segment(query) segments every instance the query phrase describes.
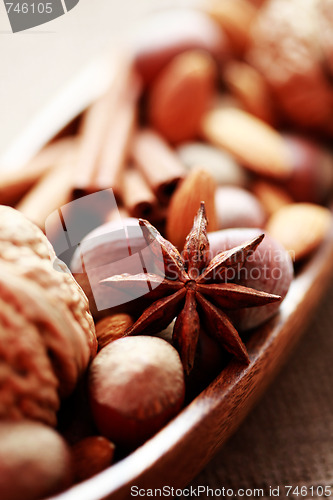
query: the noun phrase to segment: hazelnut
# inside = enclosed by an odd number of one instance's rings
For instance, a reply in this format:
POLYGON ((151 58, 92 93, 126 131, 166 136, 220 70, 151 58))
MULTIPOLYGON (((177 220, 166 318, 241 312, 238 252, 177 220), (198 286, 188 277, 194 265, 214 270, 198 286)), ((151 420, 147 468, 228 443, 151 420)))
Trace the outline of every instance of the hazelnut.
POLYGON ((216 210, 218 222, 218 229, 223 229, 235 227, 253 227, 258 228, 264 226, 266 219, 266 214, 264 209, 259 200, 250 192, 241 188, 233 186, 221 186, 216 190, 215 199, 216 210))
POLYGON ((284 184, 284 188, 291 194, 295 201, 300 202, 320 203, 324 202, 332 191, 333 185, 333 158, 331 152, 315 142, 296 134, 289 134, 284 136, 287 152, 292 169, 291 175, 284 184))
POLYGON ((160 338, 144 336, 120 338, 102 349, 91 365, 89 377, 89 387, 92 410, 96 425, 101 433, 116 443, 127 447, 132 448, 144 442, 165 425, 181 408, 184 398, 184 377, 182 365, 177 351, 169 344, 160 338))
POLYGON ((15 422, 3 421, 0 425, 0 496, 1 500, 33 500, 54 494, 69 486, 71 479, 70 454, 65 442, 57 432, 41 424, 30 421, 15 422))
MULTIPOLYGON (((263 241, 253 254, 249 256, 243 267, 240 270, 235 272, 233 282, 259 290, 278 295, 284 298, 288 290, 293 277, 293 266, 292 261, 288 253, 279 242, 266 233, 263 241)), ((263 230, 252 228, 233 228, 209 233, 210 250, 213 258, 218 252, 230 249, 247 241, 259 235, 263 230)), ((230 311, 230 316, 238 331, 245 331, 259 326, 276 314, 281 302, 277 302, 258 307, 238 309, 234 311, 230 311)))
POLYGON ((72 449, 72 455, 73 471, 75 480, 79 482, 89 478, 107 468, 112 462, 115 448, 114 444, 104 437, 100 436, 90 436, 76 443, 72 449))

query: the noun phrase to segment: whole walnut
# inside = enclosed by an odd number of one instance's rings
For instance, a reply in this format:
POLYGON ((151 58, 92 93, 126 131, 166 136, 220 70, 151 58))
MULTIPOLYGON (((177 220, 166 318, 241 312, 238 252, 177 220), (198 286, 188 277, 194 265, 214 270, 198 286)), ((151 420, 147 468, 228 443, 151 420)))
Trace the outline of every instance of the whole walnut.
POLYGON ((39 420, 52 425, 56 425, 56 413, 59 407, 60 398, 71 393, 80 377, 97 351, 97 343, 93 320, 89 310, 87 298, 64 264, 57 259, 49 242, 40 229, 13 208, 0 206, 0 419, 17 420, 26 418, 39 420))
POLYGON ((264 4, 253 24, 251 36, 251 44, 246 56, 247 60, 264 76, 270 87, 278 110, 285 121, 305 129, 323 132, 329 135, 333 135, 333 86, 331 78, 333 73, 333 0, 270 0, 264 4))

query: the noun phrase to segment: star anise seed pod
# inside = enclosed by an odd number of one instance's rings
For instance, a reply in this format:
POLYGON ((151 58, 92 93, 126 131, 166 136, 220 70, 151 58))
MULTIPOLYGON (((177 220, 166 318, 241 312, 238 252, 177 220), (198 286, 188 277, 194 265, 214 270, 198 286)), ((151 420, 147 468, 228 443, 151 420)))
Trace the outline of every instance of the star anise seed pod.
POLYGON ((225 311, 239 308, 260 306, 280 300, 282 297, 228 282, 228 269, 240 269, 264 238, 264 233, 252 240, 230 250, 218 253, 213 259, 209 260, 209 243, 206 230, 208 222, 206 216, 204 203, 202 202, 194 221, 193 227, 186 239, 182 257, 173 244, 168 241, 147 221, 140 219, 139 222, 148 245, 156 256, 160 256, 162 249, 163 263, 162 276, 157 274, 145 273, 133 275, 125 274, 112 276, 101 282, 129 293, 134 290, 136 298, 141 292, 152 300, 152 304, 145 310, 134 324, 125 332, 124 336, 142 334, 146 332, 150 334, 156 333, 167 327, 176 316, 173 334, 173 342, 180 355, 185 373, 189 373, 193 366, 201 324, 208 335, 217 340, 219 344, 241 362, 248 364, 250 360, 246 348, 239 335, 225 311))

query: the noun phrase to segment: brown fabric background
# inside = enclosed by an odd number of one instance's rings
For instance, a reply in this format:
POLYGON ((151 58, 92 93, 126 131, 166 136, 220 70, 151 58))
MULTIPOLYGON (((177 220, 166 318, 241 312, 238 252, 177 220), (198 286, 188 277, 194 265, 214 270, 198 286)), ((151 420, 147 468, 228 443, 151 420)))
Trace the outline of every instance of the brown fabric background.
MULTIPOLYGON (((306 331, 288 361, 263 398, 237 431, 219 453, 193 482, 192 486, 202 485, 214 488, 233 488, 235 491, 240 488, 264 488, 265 496, 260 498, 275 498, 268 496, 270 486, 285 485, 303 486, 333 485, 333 284, 322 301, 306 331)), ((289 498, 320 498, 311 494, 303 497, 289 495, 289 498)), ((284 488, 280 488, 280 498, 286 498, 284 488)), ((204 494, 199 498, 213 498, 204 494)))

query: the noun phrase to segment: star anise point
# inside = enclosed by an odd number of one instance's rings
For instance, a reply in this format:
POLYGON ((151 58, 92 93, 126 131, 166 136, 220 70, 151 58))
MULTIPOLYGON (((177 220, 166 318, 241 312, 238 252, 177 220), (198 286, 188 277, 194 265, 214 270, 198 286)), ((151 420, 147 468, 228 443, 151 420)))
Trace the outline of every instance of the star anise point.
POLYGON ((124 275, 108 278, 102 282, 112 286, 118 286, 122 289, 137 287, 136 291, 149 282, 152 286, 146 296, 152 299, 152 304, 145 310, 134 324, 126 331, 124 335, 135 335, 145 333, 153 334, 167 327, 176 316, 173 334, 173 343, 178 350, 186 373, 190 372, 194 363, 196 348, 201 328, 242 363, 248 364, 250 360, 245 346, 226 311, 237 308, 254 307, 278 301, 281 297, 251 288, 228 282, 228 269, 242 266, 266 236, 262 234, 252 240, 230 250, 221 252, 209 260, 209 241, 207 235, 207 221, 204 202, 202 202, 195 218, 193 226, 185 242, 182 256, 173 244, 163 238, 161 234, 147 221, 140 219, 139 223, 146 241, 153 253, 162 252, 165 276, 143 273, 136 275, 124 275))

